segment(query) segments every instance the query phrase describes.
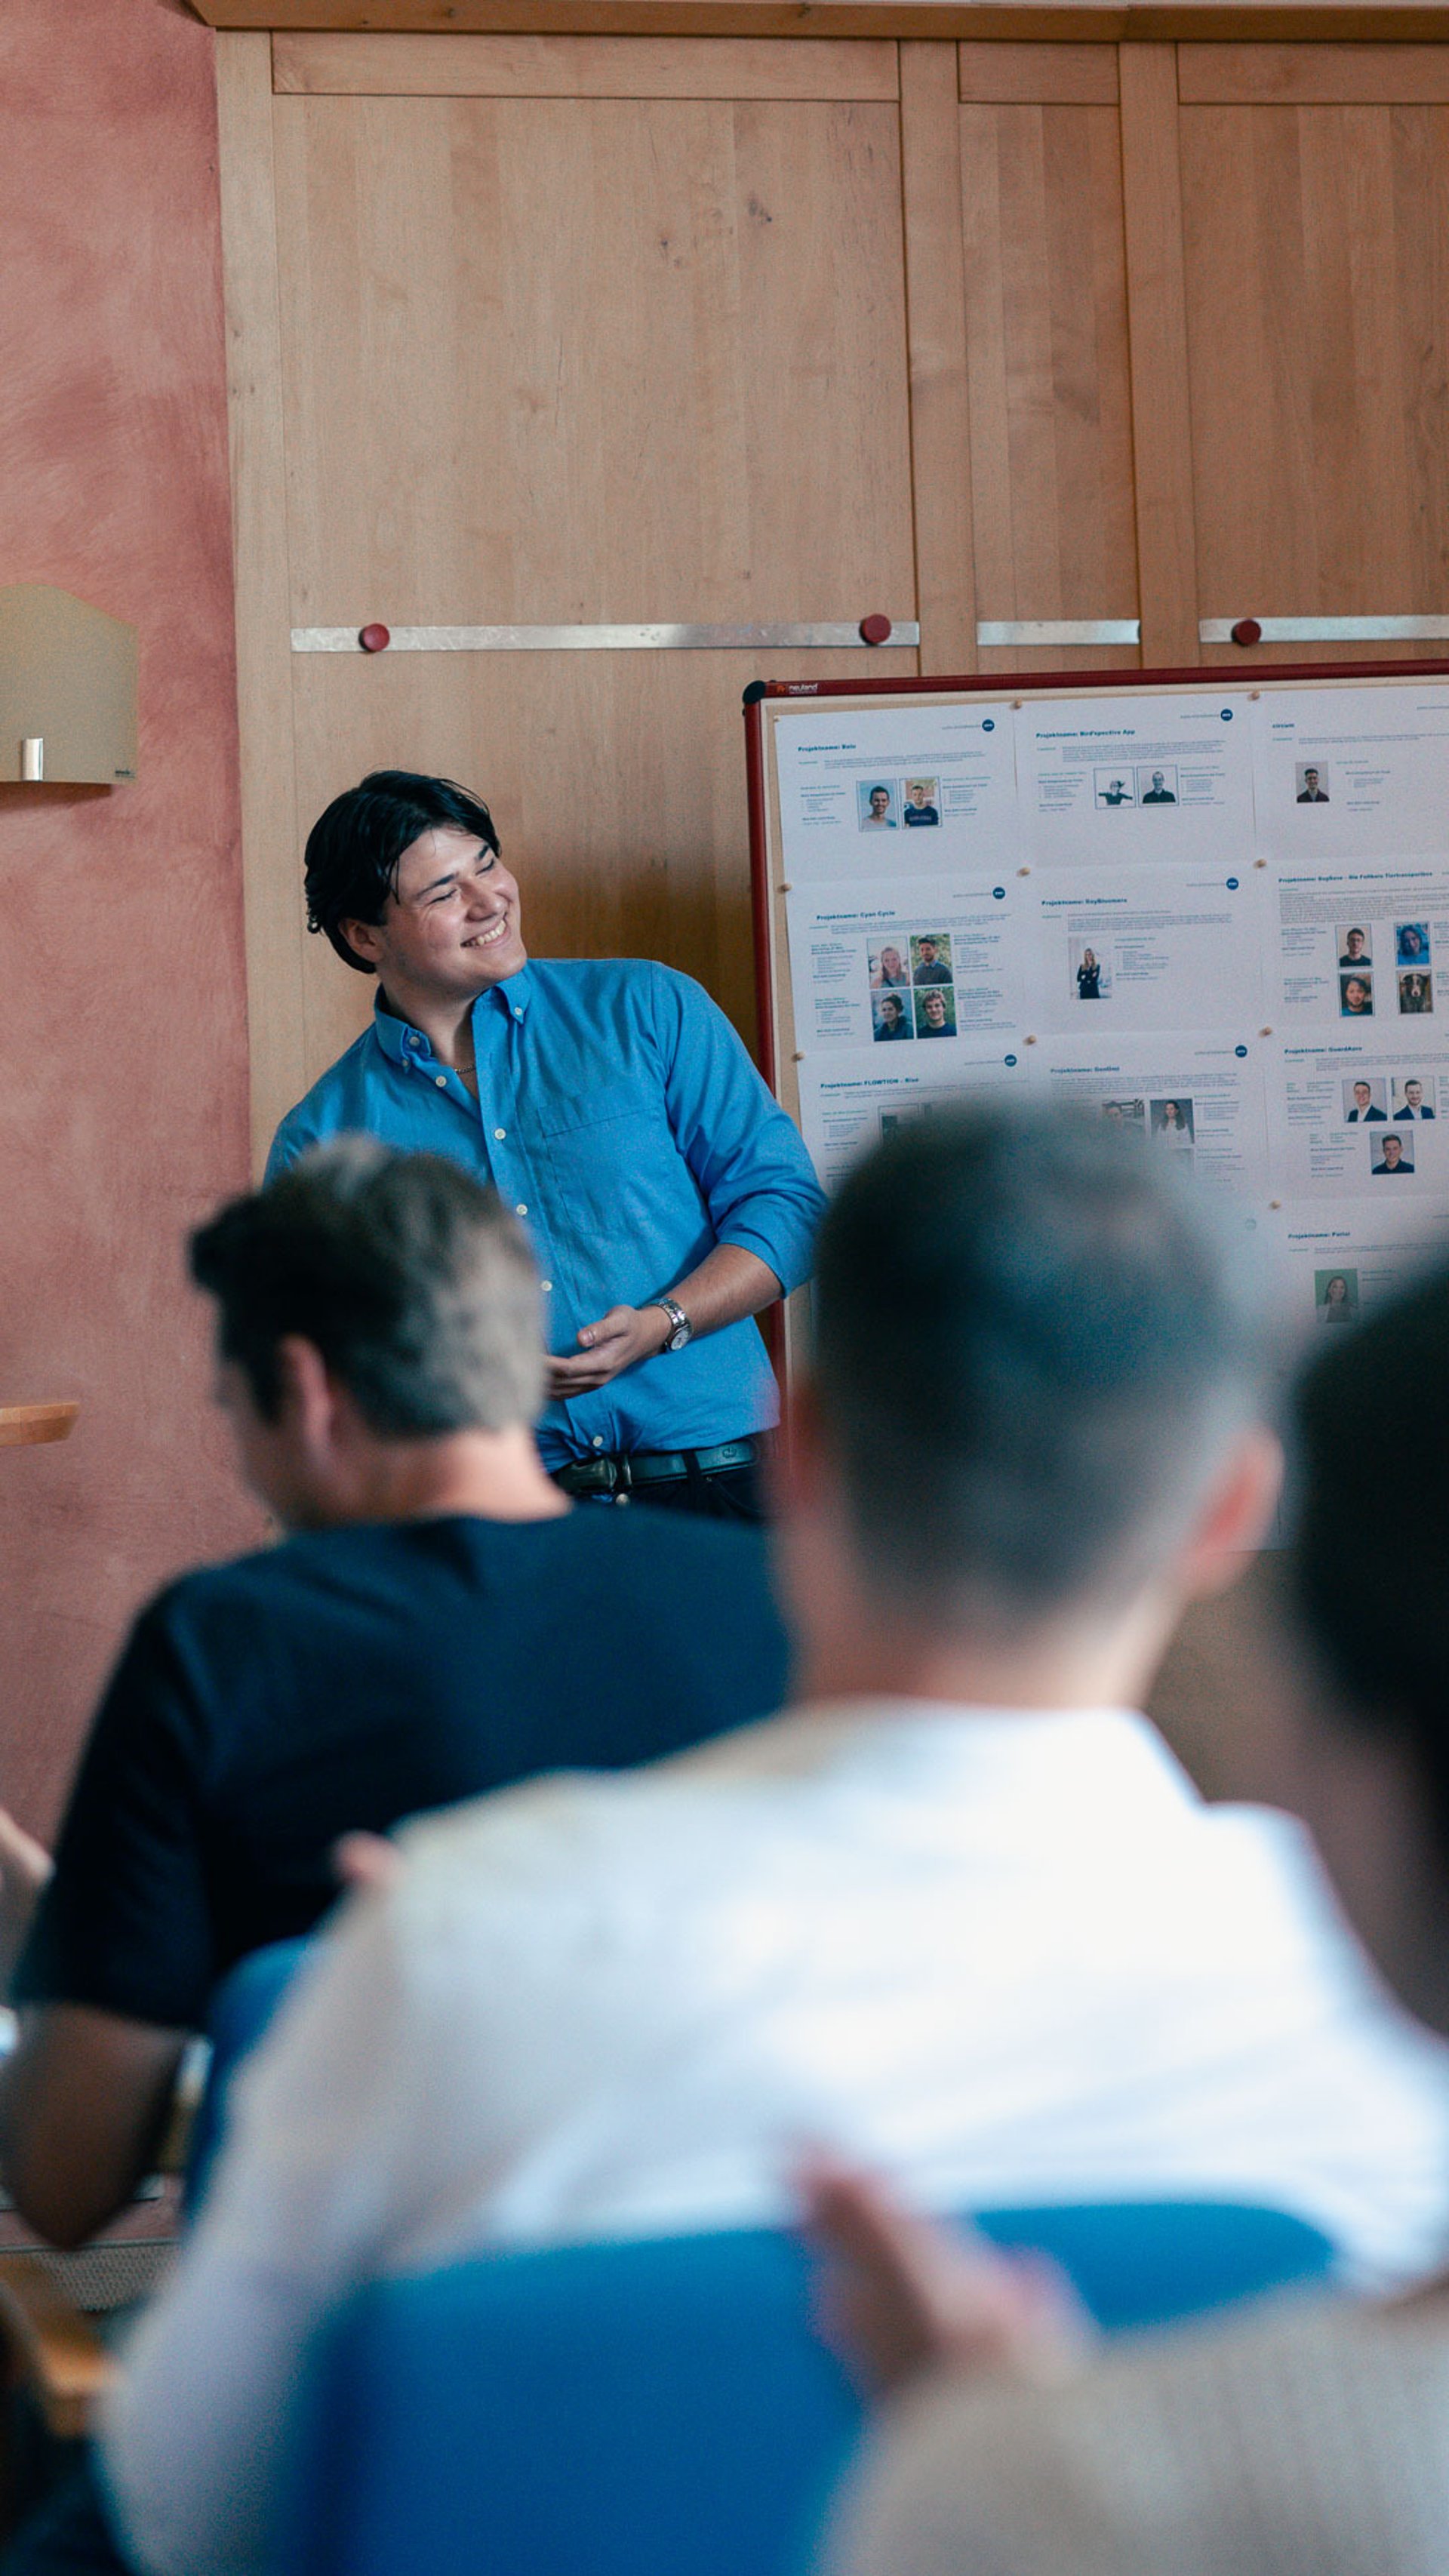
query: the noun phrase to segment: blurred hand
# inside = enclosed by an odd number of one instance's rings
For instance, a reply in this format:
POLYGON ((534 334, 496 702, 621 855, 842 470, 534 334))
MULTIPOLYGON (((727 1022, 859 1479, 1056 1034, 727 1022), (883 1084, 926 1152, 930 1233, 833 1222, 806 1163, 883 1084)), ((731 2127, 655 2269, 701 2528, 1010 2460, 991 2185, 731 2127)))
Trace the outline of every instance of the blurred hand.
POLYGON ((0 1807, 0 1989, 8 1989, 9 1980, 29 1932, 39 1898, 54 1869, 50 1854, 17 1824, 9 1812, 0 1807))
POLYGON ((639 1308, 618 1304, 596 1322, 579 1329, 579 1355, 552 1358, 548 1362, 548 1395, 555 1402, 599 1389, 631 1366, 660 1352, 672 1326, 662 1308, 652 1305, 639 1308))
POLYGON ((819 2159, 803 2175, 807 2233, 826 2258, 821 2331, 856 2379, 872 2391, 890 2391, 931 2367, 966 2373, 1008 2369, 1036 2381, 1069 2375, 1092 2336, 1090 2323, 1064 2276, 1042 2255, 1001 2253, 985 2240, 910 2211, 885 2184, 872 2176, 819 2159))
POLYGON ((386 1838, 366 1831, 355 1831, 342 1836, 333 1847, 332 1858, 335 1873, 340 1884, 350 1891, 377 1894, 384 1893, 394 1882, 401 1868, 401 1856, 394 1844, 386 1838))

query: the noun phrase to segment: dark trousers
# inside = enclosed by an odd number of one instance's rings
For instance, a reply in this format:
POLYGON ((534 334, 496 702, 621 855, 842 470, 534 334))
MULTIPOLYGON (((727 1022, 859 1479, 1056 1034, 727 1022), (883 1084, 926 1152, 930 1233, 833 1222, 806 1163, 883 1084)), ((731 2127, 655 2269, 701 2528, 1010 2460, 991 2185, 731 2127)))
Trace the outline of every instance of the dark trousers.
POLYGON ((686 1477, 634 1486, 628 1498, 630 1503, 758 1524, 765 1519, 758 1463, 704 1474, 691 1459, 686 1477))
POLYGON ((766 1440, 756 1434, 756 1458, 751 1464, 704 1473, 692 1455, 685 1451, 686 1475, 633 1484, 626 1493, 585 1494, 572 1497, 581 1507, 591 1509, 641 1505, 655 1509, 686 1512, 758 1525, 766 1520, 762 1472, 766 1440))

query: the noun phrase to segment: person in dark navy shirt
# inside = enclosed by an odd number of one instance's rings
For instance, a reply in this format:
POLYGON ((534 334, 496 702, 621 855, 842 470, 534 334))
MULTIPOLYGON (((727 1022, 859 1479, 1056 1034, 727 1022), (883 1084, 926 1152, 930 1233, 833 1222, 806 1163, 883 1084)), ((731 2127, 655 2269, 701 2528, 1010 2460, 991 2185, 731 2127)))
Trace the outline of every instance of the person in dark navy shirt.
POLYGON ((529 1431, 545 1382, 537 1276, 520 1227, 454 1163, 353 1137, 316 1150, 273 1186, 232 1206, 193 1240, 193 1274, 219 1301, 222 1392, 249 1480, 291 1533, 283 1545, 171 1584, 138 1619, 97 1718, 14 1984, 22 2039, 0 2085, 0 2171, 24 2213, 55 2241, 75 2242, 121 2207, 146 2169, 187 2036, 203 2022, 216 1980, 253 1948, 312 1928, 335 1897, 334 1845, 352 1830, 384 1832, 405 1817, 558 1768, 612 1769, 650 1760, 777 1709, 787 1695, 787 1651, 758 1532, 715 1520, 571 1506, 544 1471, 529 1431))

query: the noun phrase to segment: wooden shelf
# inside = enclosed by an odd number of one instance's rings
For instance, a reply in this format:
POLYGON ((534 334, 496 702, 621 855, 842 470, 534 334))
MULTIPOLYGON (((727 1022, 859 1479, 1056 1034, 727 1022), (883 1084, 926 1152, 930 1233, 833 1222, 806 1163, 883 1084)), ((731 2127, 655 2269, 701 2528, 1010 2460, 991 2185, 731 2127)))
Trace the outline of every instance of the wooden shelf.
POLYGON ((69 1436, 80 1409, 78 1401, 57 1402, 0 1407, 0 1447, 58 1442, 69 1436))

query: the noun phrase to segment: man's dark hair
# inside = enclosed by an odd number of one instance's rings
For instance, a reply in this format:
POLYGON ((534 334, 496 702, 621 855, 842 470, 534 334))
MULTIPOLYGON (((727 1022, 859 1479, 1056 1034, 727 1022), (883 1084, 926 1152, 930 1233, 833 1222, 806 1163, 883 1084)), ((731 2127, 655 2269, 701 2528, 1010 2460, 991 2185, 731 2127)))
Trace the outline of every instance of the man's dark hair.
POLYGON ((1136 1141, 1087 1116, 974 1105, 933 1117, 890 1138, 846 1179, 820 1230, 815 1297, 817 1389, 824 1430, 840 1465, 862 1561, 879 1597, 933 1602, 987 1626, 1046 1618, 1088 1598, 1128 1597, 1180 1543, 1233 1434, 1253 1417, 1268 1356, 1261 1280, 1222 1220, 1175 1171, 1155 1168, 1136 1141))
POLYGON ((270 1185, 229 1205, 190 1239, 191 1276, 218 1301, 220 1354, 243 1369, 258 1414, 275 1422, 282 1402, 278 1344, 288 1334, 312 1342, 380 1437, 435 1437, 468 1428, 499 1430, 533 1422, 541 1405, 544 1367, 536 1271, 522 1231, 493 1195, 445 1156, 398 1153, 365 1136, 347 1136, 313 1149, 270 1185))
POLYGON ((1408 1739, 1435 1800, 1442 1849, 1449 1860, 1449 1506, 1449 1272, 1442 1267, 1349 1328, 1316 1358, 1299 1382, 1294 1403, 1294 1462, 1298 1499, 1289 1564, 1295 1601, 1338 1692, 1344 1714, 1366 1727, 1395 1731, 1408 1739))
POLYGON ((446 779, 387 769, 369 774, 359 785, 335 798, 312 828, 305 847, 305 885, 309 932, 324 932, 338 955, 357 971, 372 974, 376 969, 353 948, 339 926, 347 919, 380 924, 387 899, 397 893, 399 863, 407 849, 430 828, 452 828, 478 837, 497 855, 501 846, 488 807, 469 791, 446 779))

